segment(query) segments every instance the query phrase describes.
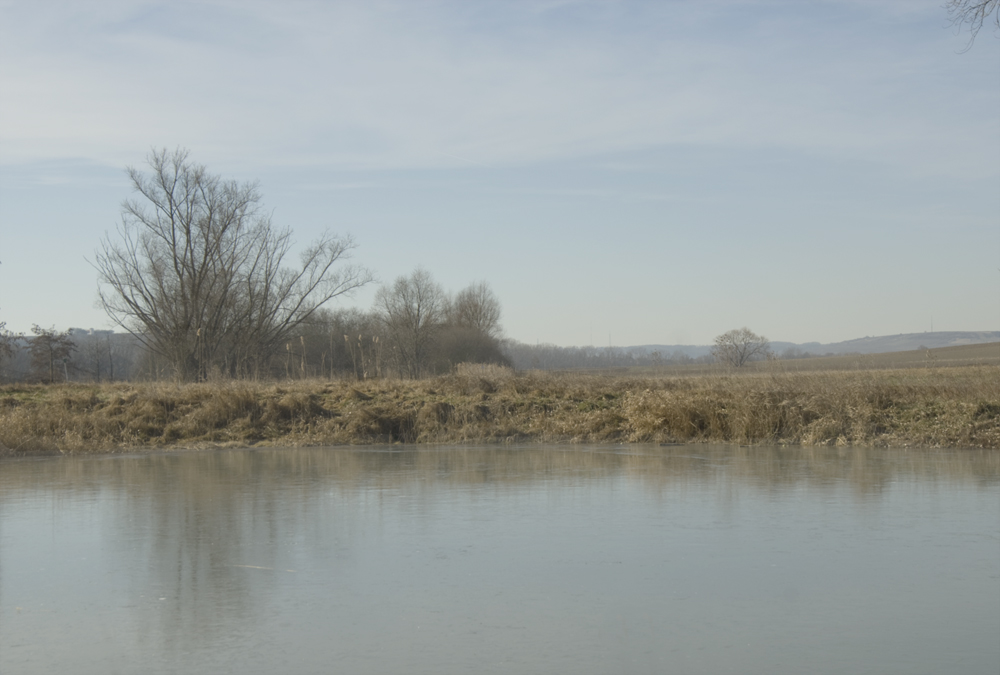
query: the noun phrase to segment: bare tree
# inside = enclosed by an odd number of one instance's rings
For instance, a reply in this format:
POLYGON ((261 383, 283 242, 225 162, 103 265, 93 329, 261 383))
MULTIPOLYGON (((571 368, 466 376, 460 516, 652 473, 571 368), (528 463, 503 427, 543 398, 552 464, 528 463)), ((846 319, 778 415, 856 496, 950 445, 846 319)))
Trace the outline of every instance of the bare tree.
POLYGON ((12 332, 6 329, 6 322, 0 322, 0 366, 3 366, 4 362, 12 358, 17 350, 17 343, 24 335, 12 332))
POLYGON ((16 342, 21 336, 6 329, 6 322, 0 322, 0 363, 4 359, 12 357, 16 347, 16 342))
POLYGON ((47 376, 47 382, 55 382, 60 371, 64 379, 68 379, 68 373, 67 364, 72 354, 76 349, 76 345, 70 336, 69 332, 59 332, 53 327, 48 330, 37 325, 33 325, 32 332, 35 336, 30 341, 28 348, 31 355, 32 368, 38 376, 43 377, 47 376))
POLYGON ((321 309, 308 322, 299 328, 299 336, 305 339, 309 371, 333 378, 338 375, 351 376, 358 380, 381 377, 383 344, 382 333, 382 323, 374 313, 361 311, 357 308, 340 308, 336 310, 321 309))
POLYGON ((104 335, 104 346, 108 359, 108 372, 107 379, 111 380, 120 379, 129 379, 134 375, 135 367, 137 342, 132 334, 115 334, 110 332, 104 335))
POLYGON ((970 49, 983 25, 989 20, 990 15, 994 15, 993 22, 1000 31, 1000 0, 948 0, 945 6, 950 17, 951 24, 960 30, 964 25, 969 25, 970 39, 966 49, 970 49))
POLYGON ((771 354, 769 342, 765 337, 756 334, 745 327, 729 331, 715 338, 715 345, 712 349, 713 356, 719 361, 734 367, 743 367, 748 361, 765 358, 771 354))
POLYGON ((442 371, 450 369, 460 363, 490 363, 510 365, 502 350, 501 340, 503 332, 500 322, 502 312, 500 302, 485 280, 473 284, 462 290, 448 303, 445 325, 435 339, 434 360, 435 370, 442 371))
POLYGON ((502 312, 500 301, 491 289, 488 283, 484 281, 472 284, 458 293, 451 305, 450 322, 459 327, 475 330, 490 338, 499 339, 502 333, 500 322, 502 312))
POLYGON ((290 230, 275 227, 261 203, 262 198, 257 183, 240 184, 209 174, 204 167, 189 162, 187 150, 155 151, 148 156, 149 175, 130 167, 127 172, 137 197, 124 202, 116 239, 106 235, 93 263, 98 271, 101 302, 111 318, 169 363, 180 379, 204 378, 212 368, 233 375, 256 375, 267 360, 283 347, 292 333, 324 303, 372 281, 371 273, 363 268, 343 264, 355 246, 351 238, 326 234, 303 251, 299 267, 285 266, 293 245, 290 230))
POLYGON ((427 370, 427 360, 434 337, 444 322, 447 298, 441 288, 426 270, 419 268, 409 276, 397 278, 391 286, 382 286, 376 294, 375 307, 387 339, 388 356, 395 359, 400 374, 413 378, 419 377, 427 370))
MULTIPOLYGON (((111 380, 115 377, 115 350, 112 344, 112 339, 124 338, 131 341, 133 336, 122 334, 116 336, 110 331, 88 329, 72 328, 68 332, 78 348, 74 362, 77 374, 96 381, 111 380)), ((127 370, 119 368, 119 376, 127 370)))

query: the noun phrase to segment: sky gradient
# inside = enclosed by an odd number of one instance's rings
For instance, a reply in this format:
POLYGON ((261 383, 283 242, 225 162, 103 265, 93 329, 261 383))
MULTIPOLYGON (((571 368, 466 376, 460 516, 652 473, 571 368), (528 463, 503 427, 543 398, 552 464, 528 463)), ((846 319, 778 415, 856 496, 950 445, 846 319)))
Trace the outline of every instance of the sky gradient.
MULTIPOLYGON (((707 344, 716 334, 745 325, 773 340, 830 342, 860 337, 937 330, 1000 330, 1000 40, 990 24, 967 52, 968 34, 950 26, 940 0, 605 2, 116 2, 0 2, 0 319, 17 332, 40 326, 111 328, 97 302, 96 272, 89 263, 106 232, 114 236, 122 201, 131 196, 125 166, 142 166, 151 148, 188 148, 192 160, 227 178, 258 181, 276 225, 291 227, 303 247, 327 229, 356 237, 355 257, 386 283, 423 265, 449 291, 485 279, 503 302, 506 334, 516 340, 571 345, 707 344)), ((374 286, 332 306, 370 307, 374 286)))

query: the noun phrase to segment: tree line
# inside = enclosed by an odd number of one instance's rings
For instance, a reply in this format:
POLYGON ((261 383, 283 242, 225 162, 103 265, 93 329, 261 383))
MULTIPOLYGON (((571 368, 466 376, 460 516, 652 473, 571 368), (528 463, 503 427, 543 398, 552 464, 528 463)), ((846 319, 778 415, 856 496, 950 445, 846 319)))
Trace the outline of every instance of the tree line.
MULTIPOLYGON (((346 377, 360 379, 391 377, 416 378, 449 372, 462 362, 511 365, 503 349, 500 301, 485 282, 475 283, 453 295, 445 291, 426 270, 419 269, 380 288, 371 310, 318 308, 307 321, 301 322, 266 360, 260 361, 251 376, 266 378, 346 377)), ((149 341, 130 333, 73 328, 63 331, 35 326, 29 335, 11 333, 0 323, 0 381, 24 381, 45 382, 177 379, 196 380, 192 372, 177 366, 174 353, 150 349, 149 341)), ((225 368, 224 359, 214 363, 202 355, 206 379, 238 377, 225 368)))
MULTIPOLYGON (((149 171, 126 168, 134 196, 122 203, 121 219, 114 233, 105 234, 92 262, 97 272, 100 302, 113 323, 126 332, 71 330, 64 332, 34 326, 30 336, 12 334, 0 322, 0 377, 51 382, 78 379, 171 379, 191 381, 219 378, 324 377, 420 377, 447 372, 461 362, 511 365, 521 368, 614 368, 691 362, 683 353, 667 355, 626 350, 524 345, 503 339, 501 303, 486 282, 476 282, 454 294, 445 291, 423 267, 379 287, 370 310, 330 309, 329 303, 374 282, 372 271, 351 262, 354 240, 327 232, 303 249, 298 261, 292 262, 292 230, 275 225, 263 204, 258 183, 225 180, 190 160, 187 150, 154 151, 147 158, 149 171)), ((737 367, 769 353, 766 341, 744 329, 720 336, 713 351, 714 358, 737 367)))
POLYGON ((372 307, 367 311, 356 308, 320 309, 291 336, 273 362, 269 375, 280 377, 349 377, 367 379, 389 377, 416 378, 449 372, 459 363, 489 363, 510 365, 503 351, 500 302, 485 282, 474 283, 456 294, 447 293, 426 270, 419 269, 379 288, 372 307))
MULTIPOLYGON (((317 377, 367 379, 387 377, 419 377, 449 372, 457 363, 497 363, 519 370, 602 370, 653 369, 717 363, 736 369, 754 361, 776 358, 766 339, 742 328, 720 335, 704 354, 620 347, 533 345, 502 337, 499 321, 501 305, 485 283, 473 284, 452 297, 435 285, 426 272, 420 270, 385 288, 408 287, 422 280, 429 283, 434 293, 432 319, 423 322, 424 337, 419 336, 420 324, 389 324, 390 316, 376 303, 368 312, 356 308, 322 309, 291 338, 270 365, 266 376, 273 378, 306 378, 317 377), (405 330, 408 339, 396 342, 405 330), (415 345, 421 347, 417 361, 415 345)), ((35 326, 35 333, 27 338, 4 331, 0 323, 0 381, 86 381, 172 378, 170 364, 128 334, 72 328, 63 333, 35 326)), ((789 348, 780 354, 782 360, 818 356, 789 348)))
POLYGON ((42 382, 127 380, 136 378, 141 350, 130 335, 106 330, 89 330, 74 328, 63 331, 34 325, 30 333, 26 335, 9 331, 0 322, 0 381, 27 381, 42 382))
MULTIPOLYGON (((503 347, 504 352, 511 364, 518 370, 599 370, 641 368, 660 368, 700 364, 704 365, 718 363, 730 368, 741 368, 749 363, 776 357, 767 338, 756 334, 746 327, 729 331, 716 337, 712 347, 679 349, 668 352, 647 348, 577 346, 563 347, 550 344, 531 345, 514 341, 505 341, 503 347)), ((813 355, 799 351, 795 353, 787 352, 781 358, 802 358, 813 355)))
POLYGON ((463 361, 507 363, 499 345, 502 335, 500 301, 485 282, 475 283, 453 295, 445 291, 422 267, 379 288, 370 311, 328 309, 331 302, 375 281, 371 271, 350 261, 355 244, 350 237, 326 233, 304 248, 297 261, 292 261, 292 231, 274 224, 257 184, 227 180, 190 161, 187 150, 151 152, 147 171, 127 168, 134 195, 123 203, 117 230, 104 236, 93 260, 98 277, 100 302, 114 324, 125 331, 125 335, 74 330, 64 332, 34 326, 31 335, 13 334, 0 323, 0 377, 52 382, 76 379, 170 378, 183 381, 228 378, 335 376, 349 374, 359 378, 393 376, 414 378, 442 372, 463 361))
POLYGON ((714 357, 710 354, 692 356, 678 349, 670 352, 627 347, 561 346, 550 344, 530 344, 514 341, 505 341, 504 352, 516 370, 596 370, 640 368, 653 368, 714 362, 714 357))
POLYGON ((332 376, 352 371, 358 377, 398 376, 417 377, 438 372, 462 361, 505 362, 499 348, 501 307, 486 282, 475 283, 453 296, 442 289, 428 272, 420 268, 379 288, 371 311, 329 310, 329 303, 375 281, 371 271, 350 261, 356 243, 349 237, 326 233, 304 249, 297 263, 290 260, 294 243, 290 229, 276 226, 264 206, 258 184, 227 181, 190 160, 186 150, 155 151, 148 156, 148 171, 127 168, 135 197, 124 202, 117 232, 105 236, 93 262, 99 277, 100 301, 112 321, 133 336, 147 354, 146 371, 181 380, 198 380, 213 377, 332 376))

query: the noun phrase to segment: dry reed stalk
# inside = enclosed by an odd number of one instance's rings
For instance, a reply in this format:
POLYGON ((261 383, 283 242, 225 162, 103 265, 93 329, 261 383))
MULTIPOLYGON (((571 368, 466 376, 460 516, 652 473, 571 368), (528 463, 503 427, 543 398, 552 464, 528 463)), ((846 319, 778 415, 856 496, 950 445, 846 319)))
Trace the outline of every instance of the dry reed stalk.
POLYGON ((279 382, 224 381, 182 385, 170 383, 23 385, 0 386, 0 454, 103 452, 150 447, 182 447, 390 443, 549 442, 711 442, 749 444, 976 447, 1000 449, 1000 368, 992 366, 815 372, 760 371, 677 377, 647 377, 531 372, 520 374, 495 366, 460 366, 453 375, 423 380, 299 381, 279 382))

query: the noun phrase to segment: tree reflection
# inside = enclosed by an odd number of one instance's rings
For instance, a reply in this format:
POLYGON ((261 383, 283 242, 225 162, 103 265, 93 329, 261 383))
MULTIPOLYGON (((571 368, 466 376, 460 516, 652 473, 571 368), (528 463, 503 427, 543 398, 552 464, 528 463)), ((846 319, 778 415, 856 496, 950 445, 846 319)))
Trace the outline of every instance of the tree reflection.
POLYGON ((430 508, 446 487, 504 490, 546 489, 553 484, 577 484, 612 478, 658 493, 716 485, 723 501, 740 491, 780 493, 792 490, 850 491, 863 501, 878 500, 891 482, 903 481, 968 483, 975 487, 996 485, 1000 479, 1000 452, 980 450, 896 450, 856 448, 800 448, 701 446, 644 446, 478 447, 405 447, 230 450, 118 457, 11 460, 0 462, 0 505, 42 492, 68 504, 84 495, 110 503, 107 553, 127 562, 125 575, 141 640, 163 640, 168 650, 207 647, 236 629, 252 635, 256 621, 280 600, 282 586, 303 560, 323 567, 323 577, 336 579, 338 565, 350 562, 351 542, 382 516, 382 497, 388 494, 410 494, 417 509, 430 508))

